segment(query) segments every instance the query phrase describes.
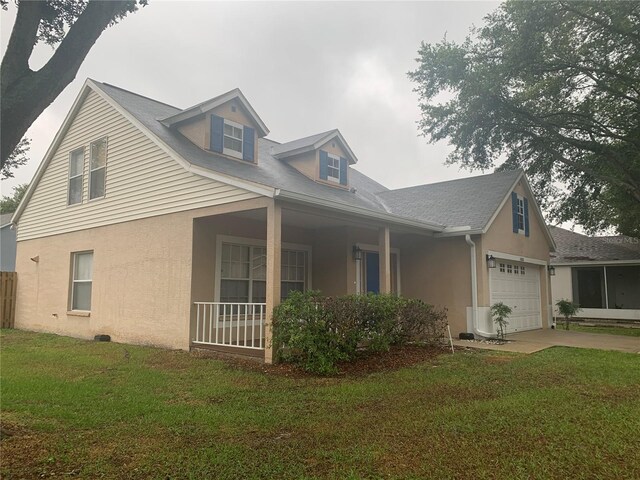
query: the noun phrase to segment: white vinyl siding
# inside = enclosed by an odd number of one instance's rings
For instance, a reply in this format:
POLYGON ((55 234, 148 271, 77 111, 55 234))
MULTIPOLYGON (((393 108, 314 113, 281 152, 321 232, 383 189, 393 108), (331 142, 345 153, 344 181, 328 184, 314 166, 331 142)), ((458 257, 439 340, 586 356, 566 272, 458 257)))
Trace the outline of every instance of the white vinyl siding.
MULTIPOLYGON (((24 240, 91 228, 154 216, 254 198, 260 195, 188 172, 171 158, 97 94, 91 90, 56 151, 20 219, 17 232, 18 240, 24 240), (90 201, 68 209, 69 153, 81 147, 89 148, 90 143, 102 138, 108 138, 107 195, 99 201, 90 201)), ((89 199, 88 181, 84 181, 82 198, 89 199)))

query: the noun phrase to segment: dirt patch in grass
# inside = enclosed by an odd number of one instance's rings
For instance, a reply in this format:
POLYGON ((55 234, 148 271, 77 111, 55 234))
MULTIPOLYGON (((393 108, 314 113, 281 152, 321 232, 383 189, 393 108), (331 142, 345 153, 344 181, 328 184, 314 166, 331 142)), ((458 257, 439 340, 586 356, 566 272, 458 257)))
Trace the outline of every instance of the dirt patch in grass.
MULTIPOLYGON (((438 356, 450 352, 447 348, 434 347, 430 346, 406 345, 391 347, 389 351, 385 352, 362 354, 352 362, 343 362, 338 365, 338 373, 331 377, 359 377, 369 375, 374 373, 391 371, 430 361, 438 356)), ((308 377, 315 377, 316 375, 309 373, 294 365, 282 363, 270 365, 262 363, 253 359, 246 359, 219 354, 215 352, 198 352, 193 354, 205 358, 214 358, 225 362, 228 367, 261 372, 267 375, 276 375, 295 378, 308 377)))

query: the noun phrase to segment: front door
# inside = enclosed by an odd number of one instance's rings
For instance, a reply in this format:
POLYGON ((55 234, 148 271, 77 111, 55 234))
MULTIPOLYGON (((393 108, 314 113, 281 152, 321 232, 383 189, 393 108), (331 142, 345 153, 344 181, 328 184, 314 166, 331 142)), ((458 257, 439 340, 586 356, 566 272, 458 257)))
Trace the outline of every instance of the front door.
POLYGON ((379 254, 376 252, 365 252, 365 273, 364 277, 365 279, 364 292, 369 293, 369 292, 377 294, 380 290, 379 263, 379 254))

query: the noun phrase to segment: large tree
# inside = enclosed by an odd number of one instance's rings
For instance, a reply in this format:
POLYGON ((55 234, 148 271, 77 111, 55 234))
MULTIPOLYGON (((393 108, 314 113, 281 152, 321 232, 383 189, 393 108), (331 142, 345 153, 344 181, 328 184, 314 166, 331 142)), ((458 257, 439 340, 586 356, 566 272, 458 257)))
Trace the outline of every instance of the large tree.
POLYGON ((473 28, 463 44, 444 40, 436 44, 421 44, 417 69, 408 75, 416 84, 422 115, 418 126, 430 142, 446 139, 455 147, 447 161, 471 169, 487 170, 497 165, 502 169, 524 168, 552 221, 575 221, 593 232, 612 226, 622 233, 640 237, 640 2, 600 1, 508 1, 486 17, 483 27, 473 28))
MULTIPOLYGON (((0 101, 1 107, 0 122, 1 134, 0 147, 1 169, 19 143, 30 126, 75 77, 86 56, 104 29, 138 8, 138 5, 146 5, 147 0, 112 0, 108 1, 60 0, 16 1, 18 8, 14 26, 0 68, 0 101), (57 48, 48 62, 36 72, 30 68, 29 61, 34 47, 39 41, 57 48)), ((7 9, 8 0, 0 0, 3 10, 7 9)))

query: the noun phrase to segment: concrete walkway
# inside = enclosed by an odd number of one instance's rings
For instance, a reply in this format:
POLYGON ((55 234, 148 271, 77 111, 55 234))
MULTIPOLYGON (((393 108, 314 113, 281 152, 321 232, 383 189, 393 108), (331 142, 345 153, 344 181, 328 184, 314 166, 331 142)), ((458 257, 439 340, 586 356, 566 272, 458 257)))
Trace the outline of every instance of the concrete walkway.
POLYGON ((554 346, 564 346, 582 348, 590 348, 606 350, 614 350, 632 353, 640 353, 640 337, 623 336, 619 335, 587 333, 561 330, 544 329, 517 333, 507 335, 508 343, 501 345, 461 340, 454 340, 454 346, 523 353, 533 353, 554 346))

